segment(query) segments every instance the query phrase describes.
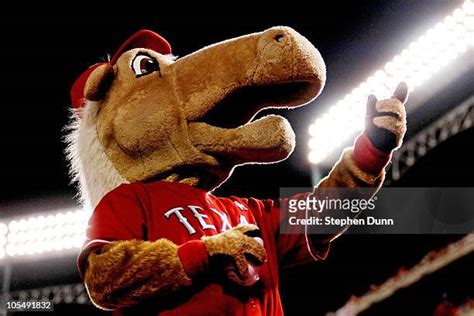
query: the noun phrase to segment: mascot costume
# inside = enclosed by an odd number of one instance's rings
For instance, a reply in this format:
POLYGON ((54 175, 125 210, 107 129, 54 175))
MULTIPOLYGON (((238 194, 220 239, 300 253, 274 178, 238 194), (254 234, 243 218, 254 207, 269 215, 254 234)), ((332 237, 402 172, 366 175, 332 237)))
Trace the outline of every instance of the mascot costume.
MULTIPOLYGON (((224 182, 239 164, 278 162, 287 158, 295 147, 295 136, 289 122, 280 116, 269 115, 253 121, 255 114, 263 109, 281 107, 291 108, 307 104, 318 96, 325 84, 325 64, 318 51, 307 39, 289 27, 275 27, 262 32, 240 37, 209 46, 182 58, 175 58, 167 41, 154 32, 143 29, 127 40, 109 61, 92 66, 77 79, 72 88, 73 120, 68 138, 68 153, 72 171, 79 184, 84 207, 94 210, 90 218, 86 242, 78 258, 78 266, 93 304, 100 308, 114 311, 118 315, 283 315, 279 292, 279 270, 286 266, 325 258, 330 242, 341 233, 333 234, 279 234, 280 200, 214 196, 210 192, 224 182)), ((400 145, 406 129, 404 103, 407 96, 407 86, 401 83, 391 99, 379 101, 369 96, 365 129, 356 140, 353 147, 346 149, 328 176, 317 185, 321 188, 369 188, 373 195, 383 183, 384 171, 393 151, 400 145)))

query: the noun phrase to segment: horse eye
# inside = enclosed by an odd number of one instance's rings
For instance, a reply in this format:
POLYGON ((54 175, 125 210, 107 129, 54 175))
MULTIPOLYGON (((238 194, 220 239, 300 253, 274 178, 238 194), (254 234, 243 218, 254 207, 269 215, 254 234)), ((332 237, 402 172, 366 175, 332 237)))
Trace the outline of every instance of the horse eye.
POLYGON ((136 55, 132 63, 132 69, 137 77, 149 74, 160 70, 158 61, 155 59, 147 55, 143 54, 139 54, 137 55, 136 55))

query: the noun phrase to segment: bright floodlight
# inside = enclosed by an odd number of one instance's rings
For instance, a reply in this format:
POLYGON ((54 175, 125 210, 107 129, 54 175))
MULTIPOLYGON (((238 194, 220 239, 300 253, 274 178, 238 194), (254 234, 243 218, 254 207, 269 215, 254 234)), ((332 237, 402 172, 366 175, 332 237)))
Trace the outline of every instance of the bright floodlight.
POLYGON ((87 222, 89 215, 86 211, 73 209, 73 210, 45 215, 16 219, 9 222, 8 225, 0 223, 0 258, 38 254, 46 252, 57 251, 80 248, 85 240, 85 233, 87 226, 87 222))
POLYGON ((330 108, 327 113, 316 119, 314 123, 310 125, 309 132, 311 137, 309 141, 309 161, 316 164, 322 162, 336 149, 363 129, 366 101, 369 94, 373 94, 379 98, 388 98, 395 89, 398 83, 403 81, 407 83, 411 91, 416 89, 441 69, 463 53, 474 44, 474 3, 466 0, 463 5, 427 32, 416 41, 412 43, 398 55, 385 64, 384 68, 377 71, 330 108))

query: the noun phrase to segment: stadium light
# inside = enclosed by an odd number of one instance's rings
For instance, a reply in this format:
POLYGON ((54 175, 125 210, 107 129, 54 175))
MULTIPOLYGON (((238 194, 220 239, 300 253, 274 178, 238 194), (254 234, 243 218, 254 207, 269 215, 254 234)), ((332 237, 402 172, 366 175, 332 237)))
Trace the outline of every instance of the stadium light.
POLYGON ((79 249, 82 245, 85 239, 85 235, 89 213, 83 210, 73 209, 59 212, 36 216, 15 219, 10 221, 8 224, 0 223, 0 258, 11 257, 25 256, 50 252, 67 250, 72 249, 79 249))
POLYGON ((363 129, 367 97, 372 93, 379 98, 388 98, 395 89, 398 83, 403 81, 407 83, 411 91, 415 90, 443 68, 474 45, 474 3, 469 0, 433 28, 429 30, 386 64, 383 68, 376 71, 363 82, 331 107, 309 127, 310 138, 308 159, 311 163, 316 164, 323 162, 337 149, 363 129))

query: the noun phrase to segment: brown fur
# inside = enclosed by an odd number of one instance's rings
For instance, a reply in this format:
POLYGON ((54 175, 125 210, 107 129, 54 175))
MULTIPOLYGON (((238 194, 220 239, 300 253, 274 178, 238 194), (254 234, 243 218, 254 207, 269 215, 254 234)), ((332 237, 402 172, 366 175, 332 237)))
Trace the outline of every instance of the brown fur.
MULTIPOLYGON (((360 198, 369 199, 381 188, 385 175, 384 169, 377 175, 372 175, 361 170, 356 166, 352 157, 353 152, 353 148, 346 148, 339 160, 327 176, 320 181, 314 190, 313 194, 318 197, 319 196, 335 198, 343 199, 347 198, 351 199, 355 198, 362 199, 360 198), (355 190, 323 190, 332 188, 346 188, 355 190)), ((322 231, 318 234, 313 230, 313 234, 309 235, 308 241, 315 245, 314 249, 318 249, 318 245, 325 249, 330 242, 345 232, 348 226, 341 227, 337 232, 332 231, 329 233, 325 230, 325 226, 321 226, 322 231)), ((350 216, 356 217, 359 214, 351 213, 350 216)), ((319 215, 322 217, 326 216, 326 212, 319 215)), ((315 259, 319 260, 320 256, 316 254, 315 259)))
MULTIPOLYGON (((186 274, 183 268, 177 252, 177 246, 169 240, 161 239, 154 242, 135 240, 117 241, 105 246, 97 253, 91 253, 88 258, 88 266, 84 279, 90 296, 95 305, 104 309, 114 309, 120 307, 129 306, 152 297, 169 293, 191 285, 192 281, 186 274)), ((245 235, 245 233, 259 229, 254 225, 240 225, 232 229, 216 235, 202 238, 206 248, 210 256, 223 255, 233 259, 238 270, 238 275, 234 273, 230 275, 231 280, 238 284, 249 277, 248 272, 246 254, 252 255, 260 264, 266 260, 266 250, 254 239, 245 235)))
POLYGON ((158 294, 169 293, 190 285, 192 283, 184 271, 177 253, 177 246, 167 239, 161 239, 153 242, 135 240, 117 241, 105 246, 97 253, 91 253, 88 258, 88 266, 84 279, 90 296, 95 305, 104 309, 113 309, 141 302, 158 294))
POLYGON ((224 154, 227 157, 238 163, 243 163, 252 159, 253 162, 258 162, 277 161, 283 156, 293 151, 295 139, 295 136, 288 121, 278 116, 270 115, 258 120, 252 124, 233 129, 225 129, 216 127, 203 123, 195 123, 190 125, 189 132, 194 146, 203 152, 224 154), (209 135, 217 135, 214 137, 209 137, 209 135), (259 150, 254 150, 257 146, 259 150))
POLYGON ((114 78, 114 72, 113 67, 109 64, 103 64, 95 69, 90 75, 86 83, 84 90, 84 97, 88 100, 92 101, 96 101, 101 100, 104 96, 114 78))
MULTIPOLYGON (((151 178, 165 179, 169 173, 181 173, 184 167, 199 166, 197 178, 206 177, 198 186, 211 190, 226 179, 235 165, 256 162, 276 162, 288 157, 294 146, 294 136, 290 126, 282 117, 272 116, 254 123, 244 124, 256 113, 263 108, 279 106, 292 107, 301 105, 314 99, 321 91, 325 81, 325 66, 319 53, 309 41, 288 27, 276 27, 263 32, 240 37, 207 47, 177 61, 147 49, 133 49, 121 55, 114 66, 115 77, 107 91, 101 93, 105 96, 101 101, 97 127, 99 139, 107 155, 118 171, 129 182, 151 178), (243 125, 239 128, 219 128, 200 121, 202 117, 227 97, 247 87, 265 87, 275 86, 273 93, 264 93, 245 102, 256 102, 256 104, 228 104, 229 107, 250 106, 250 110, 237 114, 243 125), (137 52, 146 52, 160 63, 160 71, 136 78, 130 65, 137 52)), ((85 86, 101 87, 101 68, 97 68, 85 86)), ((102 71, 102 80, 109 78, 108 72, 102 71)), ((94 97, 99 92, 92 89, 94 97)))
POLYGON ((248 261, 245 254, 249 254, 256 259, 258 263, 263 263, 266 259, 266 252, 262 245, 261 245, 251 237, 244 235, 248 232, 258 230, 258 227, 254 225, 240 225, 232 229, 216 235, 208 237, 203 237, 206 248, 210 256, 217 255, 224 255, 232 258, 238 271, 238 276, 235 272, 228 275, 229 279, 235 283, 240 284, 249 277, 248 268, 248 261))
POLYGON ((352 157, 353 149, 351 148, 345 150, 339 160, 330 172, 328 176, 321 180, 317 186, 317 188, 349 188, 368 187, 372 187, 374 193, 378 190, 383 182, 385 174, 383 169, 379 175, 372 175, 361 170, 355 164, 352 157))

